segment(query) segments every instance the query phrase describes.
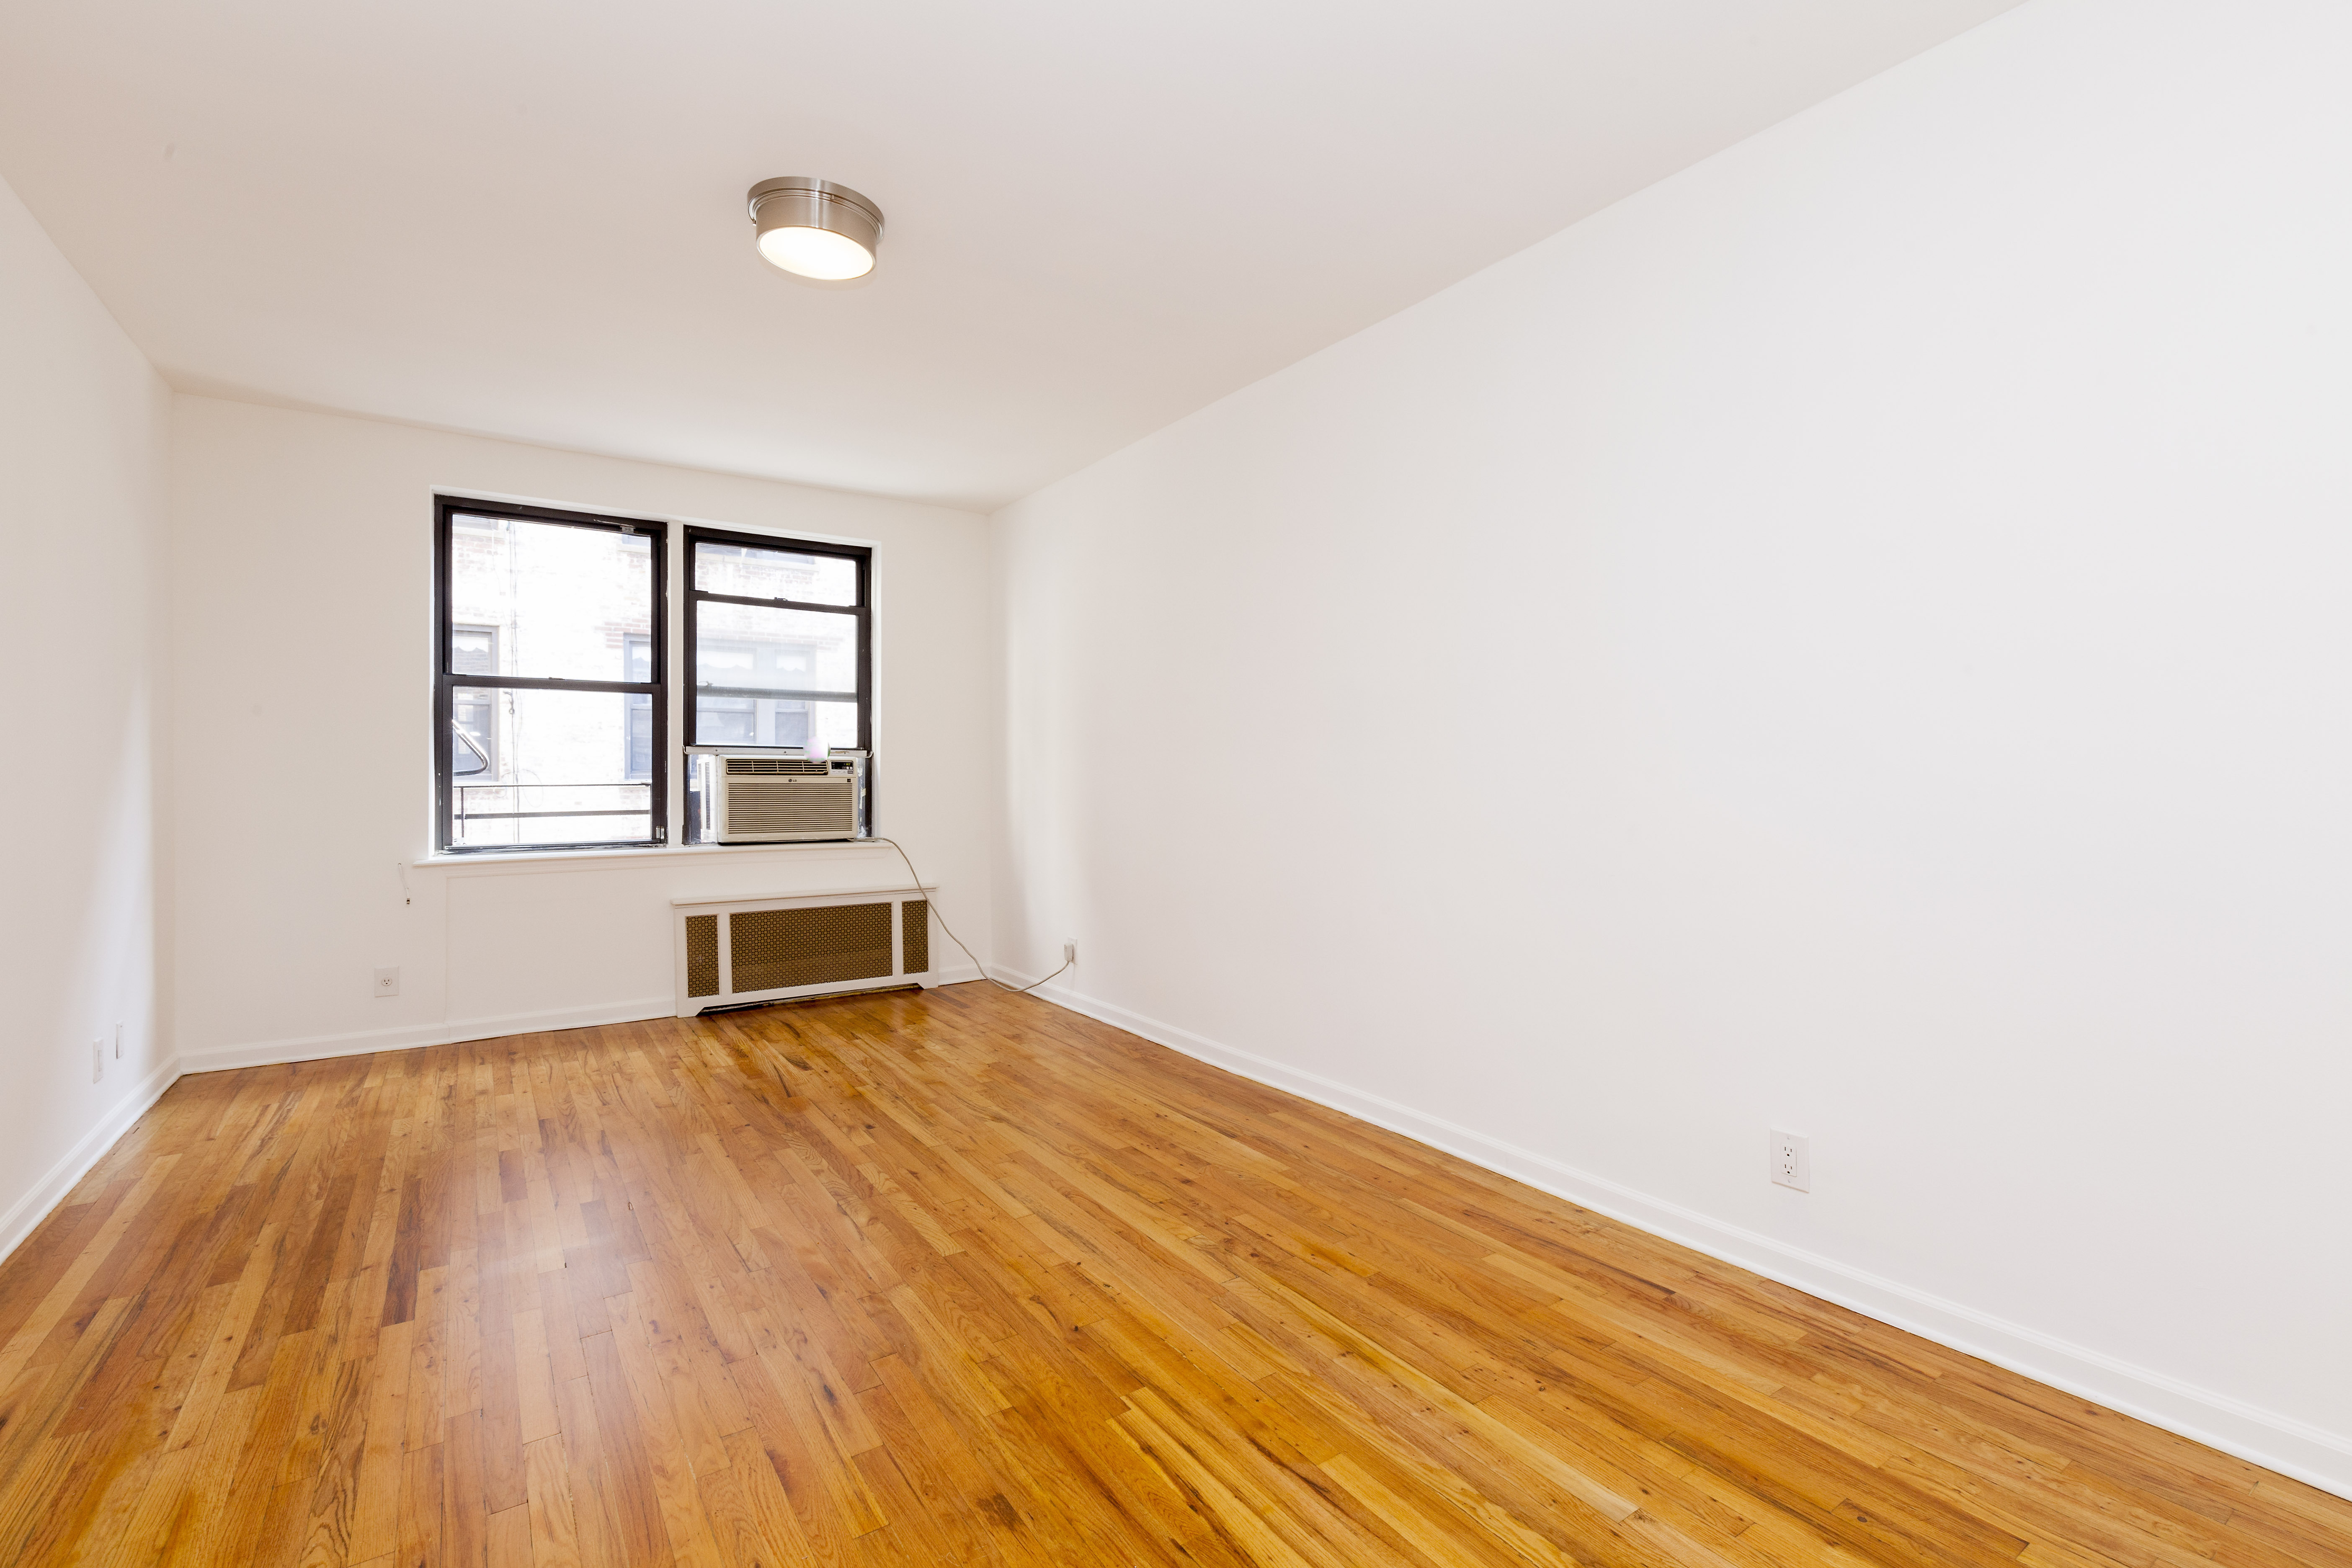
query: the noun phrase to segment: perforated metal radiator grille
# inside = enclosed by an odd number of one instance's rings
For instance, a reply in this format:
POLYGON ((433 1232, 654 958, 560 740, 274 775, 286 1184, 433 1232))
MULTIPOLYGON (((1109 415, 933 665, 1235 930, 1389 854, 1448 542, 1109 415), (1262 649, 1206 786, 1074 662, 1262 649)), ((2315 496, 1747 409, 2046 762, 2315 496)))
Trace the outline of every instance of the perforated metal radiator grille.
POLYGON ((688 986, 688 996, 715 995, 719 990, 718 915, 692 915, 686 918, 688 986))
POLYGON ((732 990, 739 994, 770 989, 892 976, 891 904, 884 902, 734 913, 729 918, 732 990))
POLYGON ((924 900, 908 900, 903 903, 902 937, 904 973, 919 973, 929 971, 928 901, 924 900))

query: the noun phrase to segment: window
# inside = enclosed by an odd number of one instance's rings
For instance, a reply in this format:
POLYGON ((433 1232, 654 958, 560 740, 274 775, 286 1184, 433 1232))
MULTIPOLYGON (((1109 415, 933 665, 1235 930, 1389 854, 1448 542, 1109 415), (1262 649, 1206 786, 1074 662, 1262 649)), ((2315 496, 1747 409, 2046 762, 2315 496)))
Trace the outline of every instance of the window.
POLYGON ((451 669, 457 674, 496 675, 499 673, 497 656, 498 629, 494 626, 457 626, 453 628, 451 639, 451 669))
POLYGON ((686 535, 689 590, 686 602, 688 654, 693 664, 694 699, 688 716, 688 744, 798 747, 816 741, 832 749, 871 750, 869 603, 870 552, 863 548, 689 529, 686 535))
POLYGON ((663 732, 667 711, 662 651, 662 525, 444 498, 436 506, 436 703, 434 727, 441 850, 651 846, 667 838, 663 732))

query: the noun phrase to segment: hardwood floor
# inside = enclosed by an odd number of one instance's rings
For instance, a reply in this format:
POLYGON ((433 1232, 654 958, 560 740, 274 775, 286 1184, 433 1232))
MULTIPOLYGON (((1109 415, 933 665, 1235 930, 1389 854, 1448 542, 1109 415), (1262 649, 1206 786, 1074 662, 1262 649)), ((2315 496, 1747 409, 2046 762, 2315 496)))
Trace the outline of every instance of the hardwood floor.
POLYGON ((1422 1147, 1033 1000, 971 985, 186 1078, 173 1089, 0 1271, 0 1563, 372 1564, 1281 1565, 1987 1563, 2352 1565, 2352 1505, 1712 1261, 1422 1147))

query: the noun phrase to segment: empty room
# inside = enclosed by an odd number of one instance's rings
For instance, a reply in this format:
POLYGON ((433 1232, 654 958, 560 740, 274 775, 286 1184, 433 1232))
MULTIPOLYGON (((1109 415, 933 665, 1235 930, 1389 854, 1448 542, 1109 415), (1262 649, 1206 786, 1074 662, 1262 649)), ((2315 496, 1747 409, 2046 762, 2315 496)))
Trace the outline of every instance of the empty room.
POLYGON ((0 8, 0 613, 15 680, 0 812, 0 1563, 132 1568, 2352 1568, 2352 6, 2328 0, 1477 0, 1461 4, 415 0, 16 0, 0 8))

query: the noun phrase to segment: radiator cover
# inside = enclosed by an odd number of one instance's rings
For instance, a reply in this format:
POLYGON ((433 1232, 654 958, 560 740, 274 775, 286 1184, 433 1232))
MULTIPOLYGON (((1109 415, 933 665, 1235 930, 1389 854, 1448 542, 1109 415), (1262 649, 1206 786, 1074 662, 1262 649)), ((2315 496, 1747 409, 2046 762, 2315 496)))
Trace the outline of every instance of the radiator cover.
POLYGON ((675 899, 677 1015, 684 1017, 711 1008, 848 990, 932 984, 929 909, 931 889, 898 888, 747 899, 675 899))

